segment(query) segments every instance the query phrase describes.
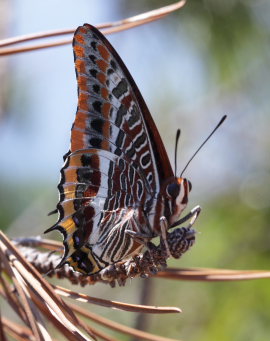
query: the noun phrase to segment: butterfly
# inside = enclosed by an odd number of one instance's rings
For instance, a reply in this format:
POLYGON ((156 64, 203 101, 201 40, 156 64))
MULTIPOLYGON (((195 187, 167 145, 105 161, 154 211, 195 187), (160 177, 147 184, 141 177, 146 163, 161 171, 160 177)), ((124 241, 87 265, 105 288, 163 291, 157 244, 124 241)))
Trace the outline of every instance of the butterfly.
POLYGON ((194 212, 178 221, 180 215, 187 205, 191 184, 186 178, 177 177, 173 171, 160 135, 142 96, 132 77, 118 54, 105 37, 95 27, 85 24, 77 29, 74 35, 73 46, 76 74, 78 86, 78 105, 75 119, 71 132, 71 141, 70 150, 64 156, 64 164, 61 170, 61 178, 58 186, 59 200, 57 207, 59 217, 57 223, 46 231, 58 230, 63 234, 64 254, 59 267, 66 263, 76 271, 89 275, 96 273, 110 265, 139 254, 143 247, 156 236, 161 236, 166 243, 169 228, 194 216, 194 212))

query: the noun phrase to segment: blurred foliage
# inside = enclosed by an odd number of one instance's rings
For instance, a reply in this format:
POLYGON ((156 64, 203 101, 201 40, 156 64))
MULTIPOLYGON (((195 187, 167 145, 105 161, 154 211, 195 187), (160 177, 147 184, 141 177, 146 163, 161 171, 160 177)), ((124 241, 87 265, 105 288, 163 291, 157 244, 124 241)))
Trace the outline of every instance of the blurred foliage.
MULTIPOLYGON (((162 24, 166 23, 171 26, 175 34, 180 27, 188 38, 193 43, 205 53, 205 61, 212 72, 216 71, 221 81, 226 81, 235 77, 235 66, 239 67, 238 72, 246 72, 242 67, 245 65, 244 60, 251 60, 257 56, 258 49, 268 45, 270 27, 266 24, 267 20, 260 5, 264 5, 270 9, 266 1, 229 0, 231 1, 213 0, 189 0, 182 10, 175 12, 166 22, 166 18, 162 24)), ((156 1, 152 0, 144 1, 136 1, 128 2, 121 0, 119 8, 123 16, 127 15, 130 11, 139 12, 171 4, 173 1, 156 1)))
POLYGON ((33 200, 33 194, 37 194, 36 189, 30 189, 30 187, 25 187, 25 184, 15 186, 11 183, 8 187, 6 184, 0 183, 0 193, 3 193, 0 197, 0 208, 1 206, 0 215, 0 220, 1 224, 0 229, 5 231, 8 227, 16 218, 13 214, 20 215, 33 200))
POLYGON ((56 219, 55 215, 48 217, 47 214, 55 208, 57 201, 57 195, 50 190, 51 184, 47 185, 34 182, 32 183, 0 183, 0 229, 4 231, 8 230, 7 234, 11 237, 14 237, 42 235, 43 231, 50 226, 50 224, 54 223, 56 219))
MULTIPOLYGON (((270 301, 269 280, 262 280, 231 282, 183 282, 159 280, 155 282, 156 286, 155 290, 159 299, 152 303, 159 304, 173 304, 181 307, 184 313, 180 316, 164 316, 161 324, 157 317, 152 323, 151 331, 172 337, 178 337, 182 339, 191 341, 200 340, 235 340, 239 341, 250 340, 268 340, 270 333, 270 317, 269 313, 270 301)), ((228 269, 269 269, 270 246, 270 238, 269 223, 270 209, 254 210, 241 203, 238 196, 231 192, 230 196, 217 198, 205 207, 195 226, 198 230, 197 241, 193 249, 180 260, 172 260, 169 266, 180 267, 208 267, 228 269)))
MULTIPOLYGON (((169 337, 192 341, 201 340, 259 340, 267 340, 270 332, 270 319, 269 310, 270 302, 269 279, 261 280, 230 282, 183 282, 159 279, 154 279, 152 288, 153 294, 151 304, 156 305, 179 306, 184 312, 179 315, 149 316, 149 332, 169 337)), ((195 226, 198 231, 197 240, 193 248, 179 260, 169 260, 169 266, 176 267, 190 267, 234 269, 269 269, 270 243, 270 233, 269 228, 270 208, 253 209, 243 203, 237 193, 231 192, 224 196, 218 196, 204 207, 201 215, 197 221, 195 226)), ((41 218, 45 207, 52 207, 52 198, 40 201, 33 190, 22 186, 18 193, 22 193, 13 202, 17 210, 21 211, 24 206, 31 206, 29 198, 34 198, 35 204, 32 209, 27 208, 28 215, 21 220, 20 215, 15 225, 17 232, 12 228, 12 235, 41 234, 46 226, 46 220, 36 224, 34 214, 41 218)), ((144 279, 140 278, 127 282, 126 286, 113 289, 101 284, 92 287, 78 288, 78 291, 100 297, 133 303, 139 303, 139 289, 143 284, 144 279)), ((99 307, 95 307, 95 312, 119 322, 134 326, 134 314, 117 311, 113 311, 99 307)), ((129 340, 126 336, 114 334, 120 340, 129 340)), ((46 193, 46 189, 40 187, 38 191, 46 193)), ((8 219, 12 219, 10 213, 6 210, 8 219)), ((1 200, 2 207, 6 204, 1 200)), ((61 285, 69 286, 68 282, 61 285)))
MULTIPOLYGON (((189 0, 183 9, 164 20, 150 25, 168 25, 169 34, 176 35, 180 30, 194 46, 202 59, 209 79, 205 79, 205 87, 209 81, 216 86, 230 83, 230 91, 228 95, 234 103, 234 87, 240 88, 244 95, 237 98, 235 106, 239 105, 245 109, 238 116, 244 116, 244 121, 234 121, 242 126, 233 128, 238 132, 234 141, 235 149, 241 138, 247 144, 245 153, 232 154, 231 158, 237 158, 236 167, 244 179, 245 171, 253 171, 256 184, 260 183, 259 195, 264 185, 267 193, 269 181, 265 181, 269 171, 269 112, 269 75, 270 65, 269 42, 269 1, 231 0, 226 1, 216 0, 189 0), (251 97, 257 109, 255 113, 245 103, 245 97, 251 97), (265 175, 259 177, 257 172, 261 165, 266 167, 265 175), (253 169, 247 156, 253 157, 258 169, 253 169), (253 114, 250 126, 246 123, 249 111, 253 114), (248 73, 255 64, 262 66, 253 72, 248 73), (259 120, 263 116, 267 118, 259 120)), ((175 316, 155 316, 151 318, 150 329, 153 333, 190 341, 218 340, 257 341, 269 340, 270 331, 270 301, 269 280, 258 280, 242 282, 209 283, 189 282, 177 282, 159 279, 155 280, 154 291, 156 295, 152 304, 181 306, 184 314, 175 316)), ((238 187, 228 188, 236 183, 226 178, 228 189, 225 196, 220 194, 206 204, 195 226, 199 231, 196 245, 180 260, 171 260, 169 265, 177 267, 204 267, 242 269, 269 269, 270 243, 269 219, 270 215, 269 202, 264 205, 251 206, 244 199, 245 193, 240 196, 238 187)), ((46 213, 54 208, 57 202, 56 193, 56 184, 45 185, 34 183, 0 183, 0 216, 1 228, 13 225, 12 235, 41 234, 56 218, 46 218, 46 213)), ((101 285, 86 290, 94 295, 131 302, 138 302, 138 291, 144 280, 137 279, 127 284, 125 288, 110 289, 101 285)), ((129 16, 172 3, 172 1, 127 1, 121 0, 117 2, 119 17, 129 16)), ((97 312, 121 322, 133 324, 133 315, 116 311, 112 313, 101 308, 94 308, 97 312)), ((257 200, 263 200, 258 196, 254 197, 255 188, 248 194, 257 200)), ((211 183, 210 176, 206 174, 208 183, 211 183)), ((207 113, 210 105, 202 109, 207 113)), ((230 172, 231 164, 225 172, 230 172)), ((269 200, 269 195, 265 196, 265 201, 269 200)), ((158 100, 156 106, 162 107, 158 100)), ((172 98, 168 94, 168 103, 172 98)), ((248 177, 246 183, 252 183, 248 177)), ((209 192, 205 194, 207 200, 209 192)), ((128 339, 122 336, 121 340, 128 339)))

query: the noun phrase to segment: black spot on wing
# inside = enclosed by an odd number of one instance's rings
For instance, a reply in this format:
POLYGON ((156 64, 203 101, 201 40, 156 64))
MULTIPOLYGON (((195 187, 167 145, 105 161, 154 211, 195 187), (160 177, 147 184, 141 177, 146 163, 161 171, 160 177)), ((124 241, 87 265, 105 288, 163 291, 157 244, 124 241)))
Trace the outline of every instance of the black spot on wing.
POLYGON ((101 113, 102 109, 101 111, 102 103, 99 101, 95 101, 94 103, 93 101, 93 106, 94 110, 98 112, 99 113, 101 113))
POLYGON ((102 130, 104 123, 105 122, 101 119, 94 119, 93 121, 92 119, 91 126, 92 128, 99 133, 102 134, 102 130))
POLYGON ((114 73, 114 70, 111 68, 110 67, 107 71, 107 75, 109 76, 114 73))
POLYGON ((92 147, 99 149, 101 149, 102 141, 102 139, 94 137, 93 137, 89 139, 89 142, 92 147))
POLYGON ((78 182, 85 183, 89 183, 92 181, 90 180, 92 175, 93 175, 93 171, 92 169, 83 167, 84 168, 78 168, 77 171, 77 176, 78 182))
POLYGON ((92 88, 93 88, 93 91, 97 94, 101 93, 100 92, 100 86, 98 84, 94 84, 92 88))
POLYGON ((97 42, 96 41, 92 41, 91 43, 91 47, 96 51, 97 51, 97 42))
POLYGON ((123 77, 120 82, 117 85, 112 91, 113 95, 118 99, 125 93, 128 91, 128 87, 127 82, 123 77))
POLYGON ((95 69, 90 69, 90 73, 92 77, 96 78, 98 71, 95 69))
POLYGON ((112 69, 116 71, 117 67, 117 66, 114 60, 112 60, 111 59, 110 64, 112 68, 112 69))
POLYGON ((133 158, 136 153, 136 151, 134 145, 132 144, 129 149, 126 153, 127 157, 131 159, 133 158))
POLYGON ((120 156, 121 156, 122 152, 122 150, 121 149, 117 147, 114 152, 115 155, 120 156))
POLYGON ((139 200, 141 199, 143 192, 143 186, 141 181, 138 181, 137 184, 137 196, 139 200))
POLYGON ((120 148, 122 147, 125 135, 124 131, 122 130, 120 130, 118 134, 115 142, 116 146, 120 148))
POLYGON ((141 158, 141 162, 144 168, 145 167, 149 164, 149 163, 151 159, 150 153, 148 153, 141 158))
POLYGON ((140 146, 144 144, 146 140, 146 134, 144 133, 138 137, 137 138, 137 139, 133 141, 134 145, 136 149, 140 148, 140 146))
POLYGON ((123 171, 125 168, 125 163, 123 159, 119 159, 119 161, 118 165, 120 170, 123 171))
POLYGON ((71 257, 73 261, 78 263, 78 269, 79 269, 86 273, 92 273, 94 269, 94 265, 91 262, 88 257, 88 254, 80 250, 78 250, 74 252, 71 257))
POLYGON ((92 55, 89 55, 90 60, 95 64, 96 64, 96 58, 97 60, 96 56, 92 55))
POLYGON ((129 170, 128 175, 129 181, 132 187, 134 185, 135 177, 135 172, 133 167, 130 167, 129 170))
POLYGON ((118 127, 120 127, 123 121, 124 116, 127 114, 127 110, 125 106, 122 103, 118 110, 116 116, 115 125, 118 127))
POLYGON ((129 126, 132 126, 139 121, 140 117, 140 116, 137 106, 134 105, 132 108, 131 112, 130 113, 130 117, 128 121, 129 126))

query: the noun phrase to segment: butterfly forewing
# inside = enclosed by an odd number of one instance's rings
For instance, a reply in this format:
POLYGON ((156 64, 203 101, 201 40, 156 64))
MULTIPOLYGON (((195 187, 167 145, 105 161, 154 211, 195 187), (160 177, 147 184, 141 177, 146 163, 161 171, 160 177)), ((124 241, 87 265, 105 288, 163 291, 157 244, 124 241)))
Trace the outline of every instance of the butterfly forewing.
POLYGON ((78 87, 78 105, 75 121, 72 127, 70 151, 64 156, 64 165, 61 171, 61 180, 58 186, 60 197, 58 205, 59 218, 57 223, 49 230, 56 229, 60 230, 64 236, 65 253, 61 265, 67 261, 74 269, 88 274, 96 272, 108 265, 129 256, 143 246, 135 241, 124 231, 129 230, 151 235, 150 227, 144 212, 151 210, 151 206, 163 180, 174 175, 173 174, 167 155, 156 127, 144 101, 136 85, 119 56, 103 35, 92 26, 86 24, 75 31, 73 43, 75 64, 78 87))

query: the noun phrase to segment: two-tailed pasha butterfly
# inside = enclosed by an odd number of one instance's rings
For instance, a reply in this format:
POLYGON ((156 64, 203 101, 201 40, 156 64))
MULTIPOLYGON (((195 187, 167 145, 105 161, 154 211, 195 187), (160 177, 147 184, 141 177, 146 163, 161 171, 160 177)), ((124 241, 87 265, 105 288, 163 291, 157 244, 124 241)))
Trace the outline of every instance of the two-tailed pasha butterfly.
POLYGON ((64 236, 64 255, 58 268, 67 262, 73 269, 88 275, 98 272, 107 266, 138 254, 141 250, 153 238, 160 235, 166 243, 168 229, 186 221, 191 218, 189 226, 193 224, 200 210, 198 206, 185 217, 179 220, 180 215, 187 205, 191 184, 186 178, 178 177, 174 174, 161 138, 148 109, 132 77, 117 53, 105 37, 93 26, 86 24, 76 30, 73 41, 73 46, 78 88, 78 106, 74 124, 71 131, 71 148, 64 157, 64 164, 61 170, 61 179, 58 186, 60 198, 57 207, 59 218, 56 224, 46 231, 59 230, 64 236))

